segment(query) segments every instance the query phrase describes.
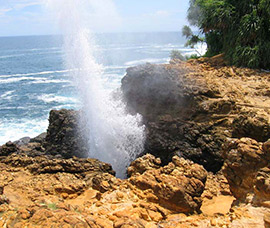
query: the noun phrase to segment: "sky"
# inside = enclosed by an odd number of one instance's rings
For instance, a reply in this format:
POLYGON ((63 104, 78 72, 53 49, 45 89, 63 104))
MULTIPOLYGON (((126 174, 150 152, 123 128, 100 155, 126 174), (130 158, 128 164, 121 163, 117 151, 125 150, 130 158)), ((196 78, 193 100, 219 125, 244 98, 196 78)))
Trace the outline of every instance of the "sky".
MULTIPOLYGON (((115 22, 113 26, 105 20, 96 20, 92 29, 95 32, 141 32, 180 31, 184 24, 188 24, 186 17, 189 0, 106 0, 108 1, 112 1, 117 15, 117 24, 115 19, 115 22)), ((0 36, 38 35, 56 34, 60 34, 61 32, 54 18, 44 3, 47 0, 0 0, 0 36)), ((113 22, 115 17, 112 17, 107 20, 107 21, 113 22)), ((63 0, 51 0, 51 2, 56 1, 65 1, 63 0)), ((101 0, 88 0, 91 1, 97 1, 101 2, 101 0)), ((77 0, 79 4, 81 0, 77 0)))

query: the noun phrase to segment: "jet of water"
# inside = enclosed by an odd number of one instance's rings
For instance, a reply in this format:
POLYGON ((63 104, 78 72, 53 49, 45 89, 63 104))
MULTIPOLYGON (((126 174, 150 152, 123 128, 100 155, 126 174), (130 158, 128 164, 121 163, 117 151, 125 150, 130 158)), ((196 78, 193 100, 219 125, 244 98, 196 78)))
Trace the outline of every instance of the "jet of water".
POLYGON ((120 99, 115 97, 106 87, 106 82, 102 80, 103 70, 103 66, 97 63, 94 57, 95 50, 97 49, 92 33, 89 29, 92 23, 97 23, 92 19, 102 18, 106 23, 105 17, 112 16, 116 18, 115 8, 112 0, 47 0, 48 5, 53 9, 55 16, 59 22, 64 35, 65 64, 68 69, 77 69, 71 72, 74 83, 78 90, 82 105, 81 127, 85 129, 85 133, 89 146, 89 156, 111 164, 119 177, 124 177, 126 172, 126 168, 130 162, 139 154, 143 151, 144 143, 144 127, 141 123, 141 116, 128 114, 124 104, 120 99))

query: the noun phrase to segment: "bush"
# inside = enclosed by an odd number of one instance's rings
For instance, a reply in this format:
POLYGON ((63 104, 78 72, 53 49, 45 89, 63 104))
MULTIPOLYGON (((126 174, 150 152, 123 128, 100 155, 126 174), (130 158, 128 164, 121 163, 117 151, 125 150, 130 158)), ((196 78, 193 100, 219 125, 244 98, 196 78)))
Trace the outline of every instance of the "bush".
POLYGON ((190 0, 190 6, 188 14, 188 19, 191 24, 199 27, 201 33, 205 34, 206 41, 208 48, 207 55, 211 56, 224 53, 227 61, 234 65, 255 68, 270 68, 270 43, 270 7, 269 0, 190 0))
POLYGON ((176 50, 172 50, 170 56, 171 60, 179 60, 184 61, 185 59, 185 58, 181 53, 180 51, 176 50))
POLYGON ((197 59, 201 57, 201 56, 196 55, 198 54, 193 54, 191 55, 186 57, 187 60, 192 59, 197 59))

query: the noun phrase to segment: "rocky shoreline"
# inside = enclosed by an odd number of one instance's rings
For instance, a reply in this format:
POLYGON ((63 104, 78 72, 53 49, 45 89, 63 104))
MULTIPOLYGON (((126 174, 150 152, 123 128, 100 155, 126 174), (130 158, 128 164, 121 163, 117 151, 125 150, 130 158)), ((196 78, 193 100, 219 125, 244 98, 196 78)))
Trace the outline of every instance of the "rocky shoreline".
POLYGON ((121 90, 130 113, 141 113, 146 129, 145 152, 127 167, 128 178, 123 180, 116 178, 111 165, 86 157, 87 147, 80 131, 77 127, 78 112, 71 110, 50 111, 49 126, 47 132, 33 139, 24 138, 15 142, 9 142, 0 147, 0 227, 73 227, 110 228, 145 227, 149 228, 190 227, 270 227, 270 137, 269 113, 270 109, 270 73, 242 68, 230 67, 224 64, 221 55, 208 59, 191 60, 187 62, 173 61, 169 64, 159 65, 148 64, 128 69, 126 75, 122 80, 121 90))

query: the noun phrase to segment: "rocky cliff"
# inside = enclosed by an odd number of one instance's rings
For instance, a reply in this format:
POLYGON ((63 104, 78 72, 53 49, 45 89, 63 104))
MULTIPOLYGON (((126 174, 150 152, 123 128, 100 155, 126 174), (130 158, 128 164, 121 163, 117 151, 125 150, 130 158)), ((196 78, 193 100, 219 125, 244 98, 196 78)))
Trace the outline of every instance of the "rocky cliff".
POLYGON ((220 170, 223 164, 222 145, 228 138, 237 137, 235 138, 249 137, 262 142, 266 141, 270 136, 270 124, 269 116, 270 112, 269 73, 245 69, 223 66, 222 55, 210 59, 191 60, 187 62, 173 62, 167 65, 154 65, 148 64, 129 68, 126 75, 122 80, 122 90, 128 106, 131 112, 139 113, 143 116, 147 131, 147 136, 145 148, 145 152, 159 156, 164 164, 168 163, 175 154, 203 165, 209 171, 216 172, 220 170))

